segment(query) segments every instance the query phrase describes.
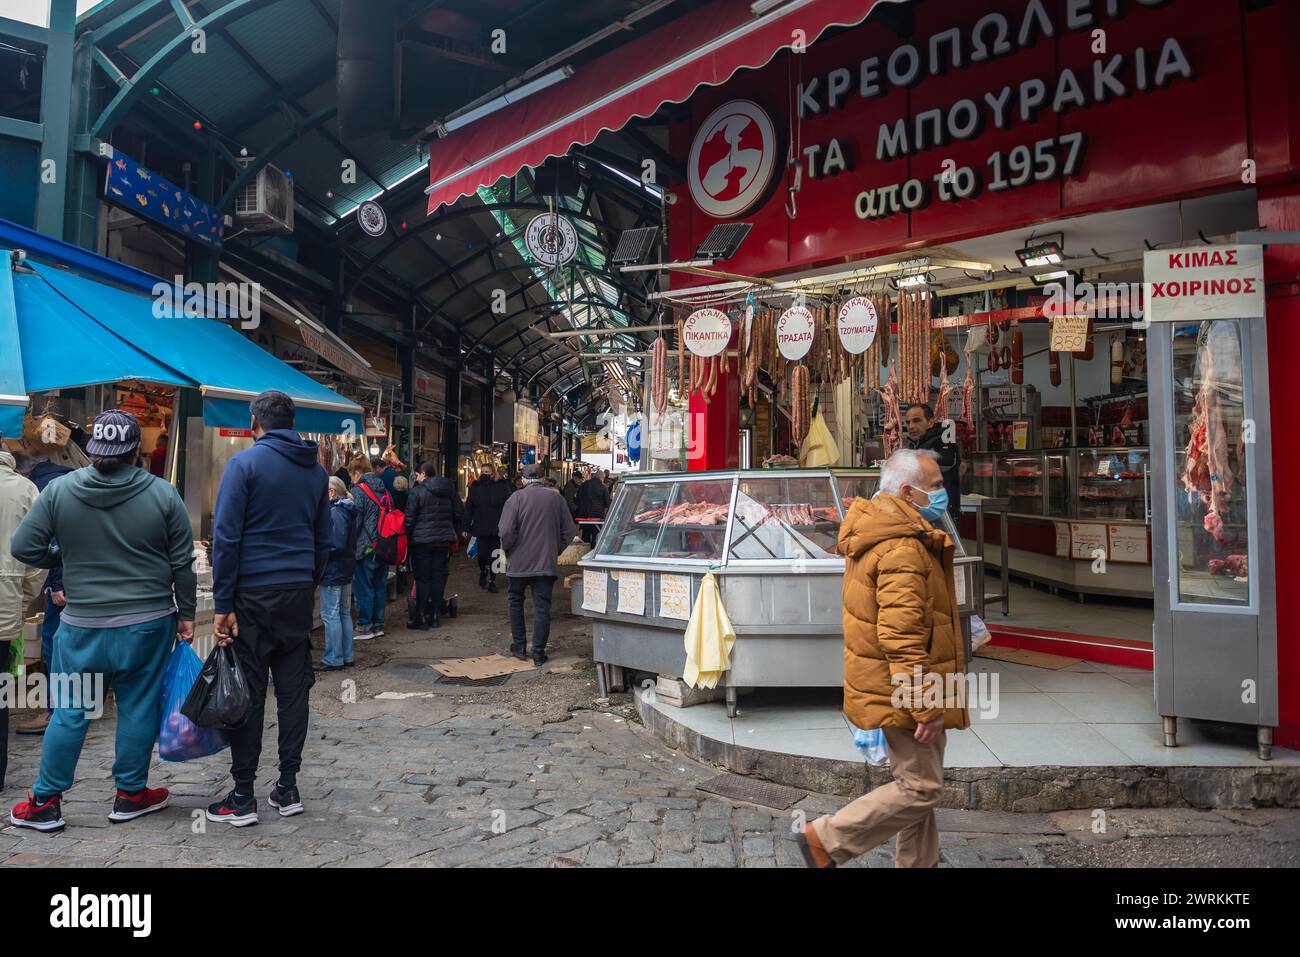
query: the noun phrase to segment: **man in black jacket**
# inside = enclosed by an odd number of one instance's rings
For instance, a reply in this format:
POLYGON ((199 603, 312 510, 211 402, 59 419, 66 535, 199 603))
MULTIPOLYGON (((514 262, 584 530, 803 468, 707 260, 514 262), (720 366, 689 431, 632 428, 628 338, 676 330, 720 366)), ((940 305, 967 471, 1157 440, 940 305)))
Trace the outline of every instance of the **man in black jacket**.
MULTIPOLYGON (((577 494, 578 518, 589 519, 604 519, 610 502, 609 491, 596 469, 592 469, 587 479, 582 485, 577 494)), ((582 540, 594 545, 598 532, 596 525, 582 525, 582 540)))
POLYGON ((466 506, 467 531, 477 539, 477 559, 479 567, 479 585, 494 593, 498 591, 494 561, 494 556, 500 548, 499 525, 503 507, 514 490, 508 481, 497 477, 490 465, 483 465, 477 480, 469 488, 466 506))
POLYGON ((450 546, 463 530, 464 509, 450 482, 437 476, 435 464, 426 461, 420 468, 421 479, 410 492, 405 513, 405 523, 416 587, 416 601, 413 618, 407 626, 415 630, 440 627, 440 617, 446 580, 450 546))
POLYGON ((945 421, 935 422, 933 408, 927 404, 912 404, 905 410, 904 423, 908 433, 907 448, 929 450, 937 453, 944 484, 948 495, 948 510, 955 524, 960 522, 960 448, 956 442, 944 441, 945 421))

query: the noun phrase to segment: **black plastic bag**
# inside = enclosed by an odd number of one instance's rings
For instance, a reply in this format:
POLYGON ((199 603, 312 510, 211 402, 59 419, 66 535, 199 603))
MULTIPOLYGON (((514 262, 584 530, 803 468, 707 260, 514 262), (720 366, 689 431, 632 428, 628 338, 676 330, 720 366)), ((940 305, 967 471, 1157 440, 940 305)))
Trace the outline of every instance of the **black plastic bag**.
POLYGON ((200 674, 181 707, 181 713, 195 724, 201 727, 235 730, 242 726, 251 708, 251 697, 248 686, 232 646, 214 646, 204 664, 200 674))

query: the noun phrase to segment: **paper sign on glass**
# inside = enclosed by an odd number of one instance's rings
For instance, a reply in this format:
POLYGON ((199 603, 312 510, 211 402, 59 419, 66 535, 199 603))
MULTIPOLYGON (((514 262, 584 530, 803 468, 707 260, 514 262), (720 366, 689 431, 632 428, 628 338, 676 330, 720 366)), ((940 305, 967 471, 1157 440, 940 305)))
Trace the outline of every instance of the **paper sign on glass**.
POLYGON ((583 570, 583 609, 605 614, 607 603, 607 572, 601 571, 583 570))
POLYGON ((645 572, 620 571, 615 573, 617 578, 618 592, 618 612, 636 615, 645 615, 645 572))
POLYGON ((689 575, 661 574, 659 578, 660 596, 659 617, 686 621, 690 619, 691 601, 691 580, 689 575))

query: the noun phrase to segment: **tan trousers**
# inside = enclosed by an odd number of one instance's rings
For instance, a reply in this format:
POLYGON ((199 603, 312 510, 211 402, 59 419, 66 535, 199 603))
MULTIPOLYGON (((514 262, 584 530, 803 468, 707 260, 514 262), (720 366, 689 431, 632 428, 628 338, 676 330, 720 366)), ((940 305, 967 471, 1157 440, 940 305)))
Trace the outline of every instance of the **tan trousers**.
POLYGON ((943 773, 943 756, 946 733, 930 744, 919 744, 914 737, 914 729, 885 728, 884 732, 894 780, 863 795, 833 814, 814 820, 813 826, 820 841, 836 864, 842 864, 867 852, 897 834, 896 867, 938 867, 940 855, 938 830, 933 810, 941 800, 943 773))

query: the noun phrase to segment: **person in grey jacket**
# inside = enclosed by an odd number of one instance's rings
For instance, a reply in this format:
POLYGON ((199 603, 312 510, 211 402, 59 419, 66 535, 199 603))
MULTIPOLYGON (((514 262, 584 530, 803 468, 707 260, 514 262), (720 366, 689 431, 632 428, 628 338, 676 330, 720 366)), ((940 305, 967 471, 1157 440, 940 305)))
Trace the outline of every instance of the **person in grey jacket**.
POLYGON ((193 540, 186 505, 171 484, 135 466, 141 434, 137 420, 129 413, 113 409, 97 415, 86 450, 93 464, 56 479, 41 493, 11 537, 11 554, 20 563, 48 569, 63 563, 66 601, 55 643, 52 680, 65 676, 41 749, 40 769, 29 800, 12 808, 11 824, 40 831, 60 830, 65 824, 61 813, 62 795, 73 785, 90 715, 103 701, 77 700, 77 689, 96 675, 110 675, 117 708, 116 759, 112 770, 118 787, 110 820, 127 821, 167 806, 168 790, 147 787, 152 752, 158 735, 164 671, 176 639, 192 642, 196 602, 196 576, 193 567, 193 540))
POLYGON ((531 587, 533 602, 533 642, 531 656, 535 665, 540 667, 547 659, 545 652, 549 634, 552 593, 557 573, 557 557, 574 538, 577 529, 562 494, 542 484, 545 473, 542 465, 529 465, 524 470, 524 487, 508 498, 502 511, 499 530, 502 550, 506 553, 506 572, 510 580, 508 602, 512 641, 510 655, 521 660, 527 660, 527 638, 523 611, 525 591, 531 587))

